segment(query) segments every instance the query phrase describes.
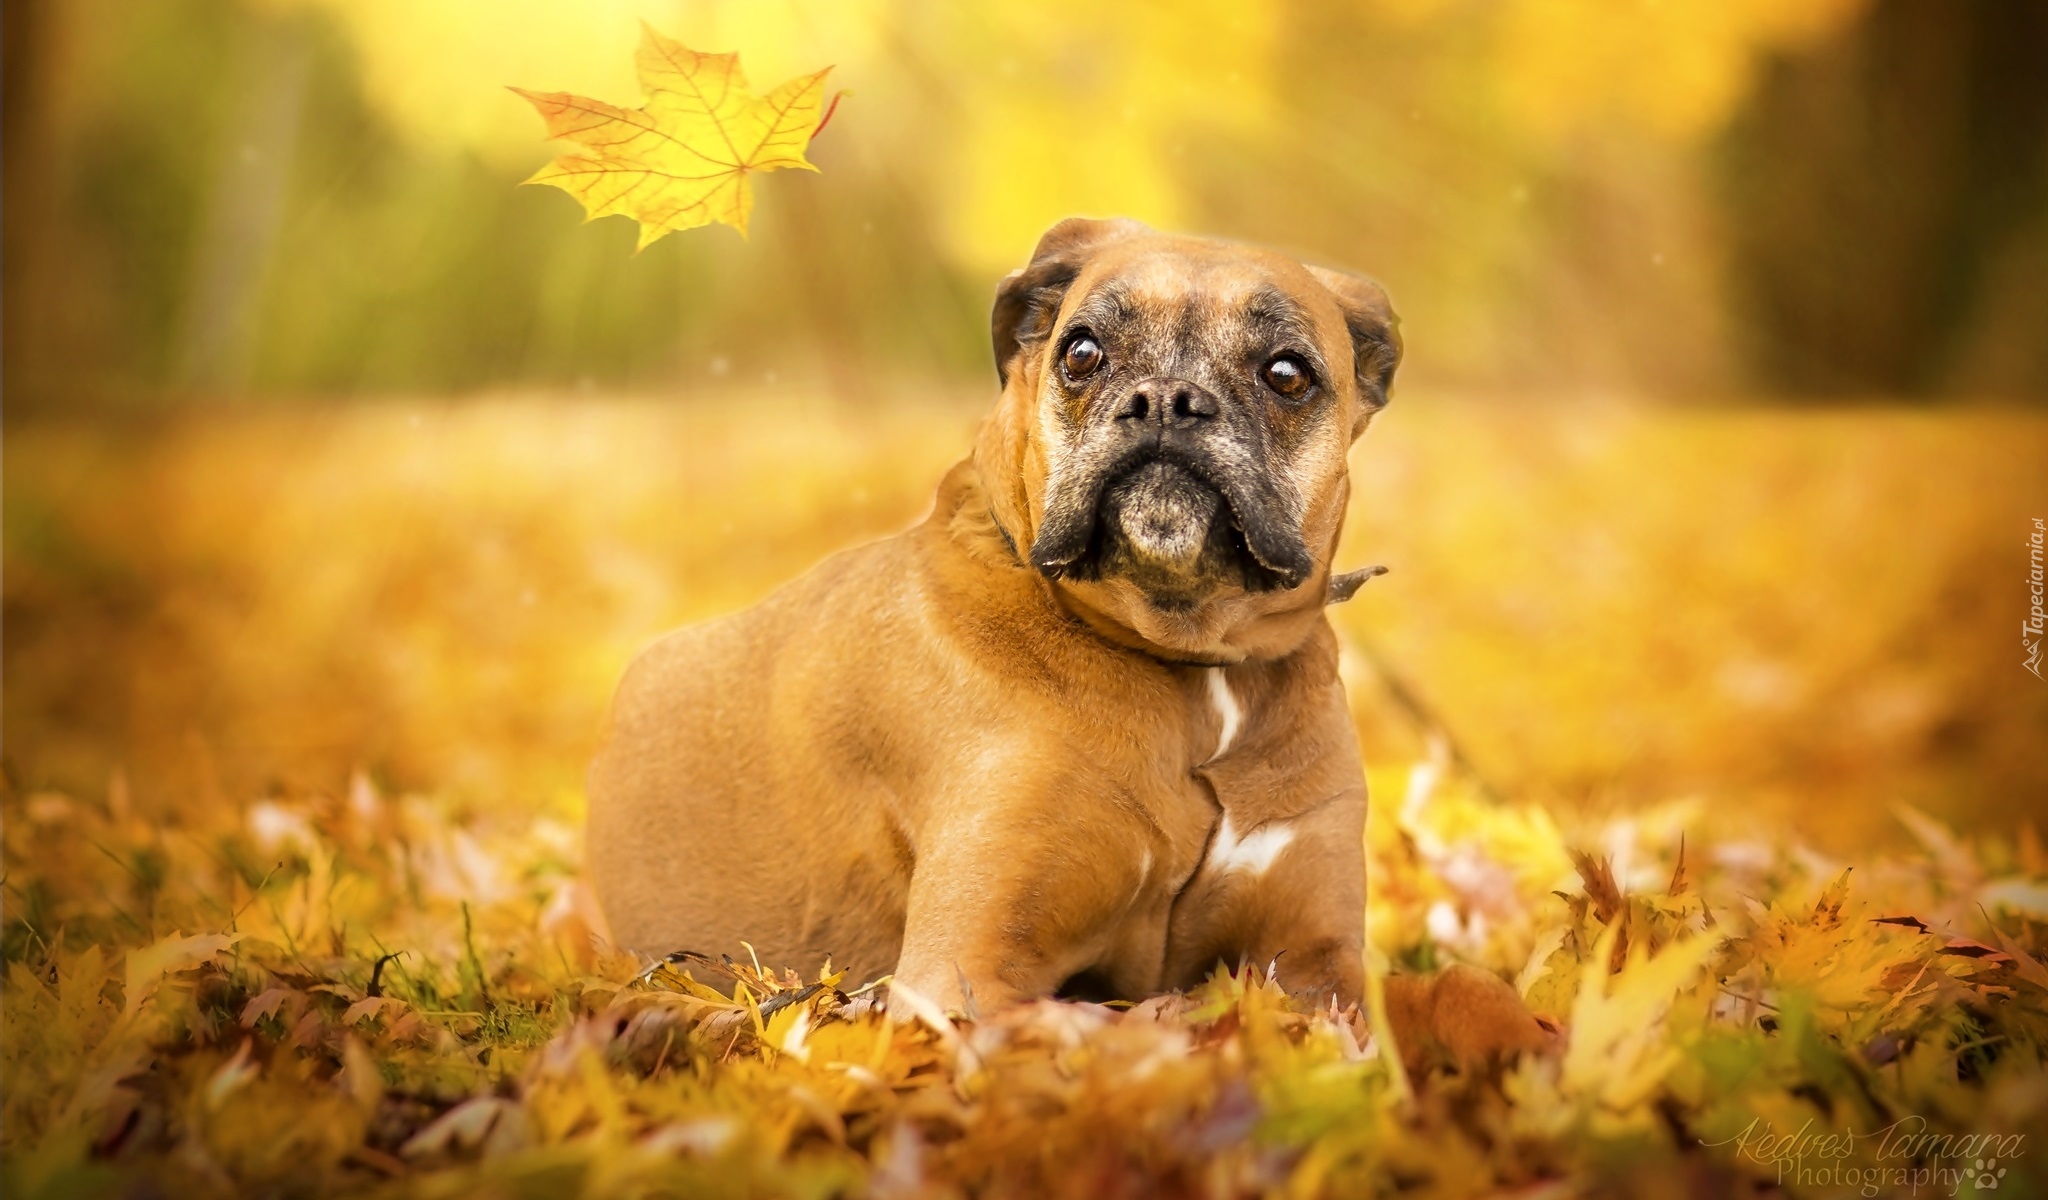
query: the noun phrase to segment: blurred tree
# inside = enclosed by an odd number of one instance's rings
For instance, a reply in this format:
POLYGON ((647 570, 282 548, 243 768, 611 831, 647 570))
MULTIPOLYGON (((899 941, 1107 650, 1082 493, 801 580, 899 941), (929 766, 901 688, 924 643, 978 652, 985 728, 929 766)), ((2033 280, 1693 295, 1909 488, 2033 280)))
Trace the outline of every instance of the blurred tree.
MULTIPOLYGON (((836 142, 820 143, 818 160, 852 186, 830 207, 791 188, 761 204, 754 244, 732 235, 674 239, 634 256, 629 223, 578 224, 572 200, 516 185, 533 164, 499 163, 458 145, 410 137, 367 101, 355 45, 322 9, 254 7, 242 0, 24 0, 6 5, 6 376, 9 416, 111 403, 127 409, 248 394, 458 393, 502 385, 663 390, 820 373, 851 385, 845 362, 890 357, 944 373, 986 370, 981 309, 914 215, 836 142), (892 304, 862 304, 851 298, 888 280, 892 304)), ((535 121, 533 157, 549 153, 535 121)))
POLYGON ((1665 395, 1963 392, 2048 397, 2048 203, 2048 9, 1983 0, 1613 6, 1594 0, 1301 0, 1271 11, 1234 5, 927 6, 907 0, 757 6, 678 0, 564 6, 529 0, 511 17, 483 0, 18 0, 5 6, 5 379, 10 417, 113 400, 133 412, 199 398, 602 388, 665 394, 781 379, 860 401, 907 375, 990 382, 983 328, 989 287, 1058 216, 1113 212, 1277 246, 1383 276, 1412 328, 1409 384, 1665 395), (563 86, 536 62, 587 60, 614 40, 624 71, 635 8, 706 45, 765 51, 802 41, 805 66, 837 61, 856 97, 812 151, 822 170, 764 194, 751 243, 721 230, 665 240, 635 257, 628 222, 578 223, 572 200, 514 185, 551 153, 535 121, 521 140, 497 116, 532 117, 499 83, 563 86))
POLYGON ((1736 293, 1760 381, 1773 390, 1858 396, 1924 394, 1961 387, 2042 396, 2048 389, 2048 293, 2039 286, 2048 262, 2048 7, 1988 0, 1885 0, 1842 34, 1817 46, 1773 56, 1749 102, 1725 134, 1722 158, 1736 293), (2025 284, 2001 264, 2030 260, 2037 269, 2025 284), (2006 334, 1987 344, 1986 328, 2006 334))

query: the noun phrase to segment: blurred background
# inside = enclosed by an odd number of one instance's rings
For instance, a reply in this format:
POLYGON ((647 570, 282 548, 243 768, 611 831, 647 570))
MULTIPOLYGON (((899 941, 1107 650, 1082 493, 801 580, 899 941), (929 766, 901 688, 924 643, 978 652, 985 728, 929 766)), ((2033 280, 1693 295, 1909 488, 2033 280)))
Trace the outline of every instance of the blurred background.
POLYGON ((1109 213, 1267 244, 1380 276, 1402 312, 1409 353, 1391 409, 1358 449, 1345 559, 1395 568, 1337 615, 1356 649, 1354 704, 1373 766, 1393 771, 1448 738, 1494 790, 1597 813, 1690 799, 1706 822, 1782 821, 1822 845, 1889 836, 1897 802, 1976 826, 2048 816, 2048 687, 2022 669, 2032 522, 2048 511, 2048 7, 1983 0, 1727 0, 1706 4, 1435 0, 963 5, 911 0, 13 0, 4 7, 5 762, 10 788, 129 796, 156 811, 341 787, 351 770, 507 813, 579 814, 581 773, 611 684, 635 648, 669 626, 744 605, 833 549, 913 522, 995 393, 986 322, 993 285, 1060 216, 1109 213), (675 234, 636 255, 631 221, 583 223, 570 196, 516 184, 553 154, 513 85, 637 103, 631 60, 641 19, 701 50, 737 49, 757 89, 830 63, 847 99, 809 153, 822 170, 761 178, 750 240, 720 226, 675 234))

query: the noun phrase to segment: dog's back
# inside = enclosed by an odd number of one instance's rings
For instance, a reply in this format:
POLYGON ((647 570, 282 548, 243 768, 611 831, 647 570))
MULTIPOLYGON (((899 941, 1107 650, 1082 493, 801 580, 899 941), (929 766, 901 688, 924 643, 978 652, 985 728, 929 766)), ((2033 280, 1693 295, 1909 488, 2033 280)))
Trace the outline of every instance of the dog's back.
POLYGON ((620 685, 600 752, 590 768, 588 848, 594 882, 619 943, 642 952, 731 952, 748 939, 766 962, 814 969, 825 956, 871 976, 889 970, 900 946, 908 867, 874 761, 859 683, 844 665, 884 657, 904 633, 886 598, 910 549, 904 535, 836 555, 747 611, 670 633, 638 656, 620 685))

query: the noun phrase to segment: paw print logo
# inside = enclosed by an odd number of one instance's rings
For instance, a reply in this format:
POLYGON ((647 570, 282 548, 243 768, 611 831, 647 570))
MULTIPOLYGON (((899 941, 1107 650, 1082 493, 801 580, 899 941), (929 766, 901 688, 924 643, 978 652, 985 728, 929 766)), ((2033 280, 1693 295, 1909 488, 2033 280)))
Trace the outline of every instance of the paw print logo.
POLYGON ((1964 1169, 1965 1176, 1974 1179, 1976 1188, 1982 1190, 1995 1189, 2000 1186, 2000 1181, 2007 1173, 2007 1168, 1999 1165, 1997 1158, 1976 1160, 1973 1166, 1964 1169))

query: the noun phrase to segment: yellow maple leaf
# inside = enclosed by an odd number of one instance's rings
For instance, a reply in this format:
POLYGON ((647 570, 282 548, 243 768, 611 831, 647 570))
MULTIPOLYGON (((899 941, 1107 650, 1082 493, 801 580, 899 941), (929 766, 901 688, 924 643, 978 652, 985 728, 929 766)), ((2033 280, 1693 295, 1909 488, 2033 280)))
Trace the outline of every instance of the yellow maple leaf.
POLYGON ((576 145, 523 182, 556 186, 576 197, 586 208, 586 220, 617 213, 640 223, 639 249, 672 231, 723 221, 745 234, 753 203, 752 174, 782 168, 817 170, 805 157, 806 146, 831 114, 822 113, 824 80, 831 68, 791 79, 761 97, 751 91, 735 54, 701 54, 643 24, 643 38, 634 60, 644 95, 643 107, 631 109, 568 93, 538 93, 512 87, 542 114, 549 136, 576 145))
POLYGON ((132 1015, 139 1011, 148 997, 155 994, 167 976, 213 962, 220 953, 242 939, 243 934, 196 934, 187 938, 174 933, 145 947, 131 951, 127 958, 124 997, 124 1014, 132 1015))

